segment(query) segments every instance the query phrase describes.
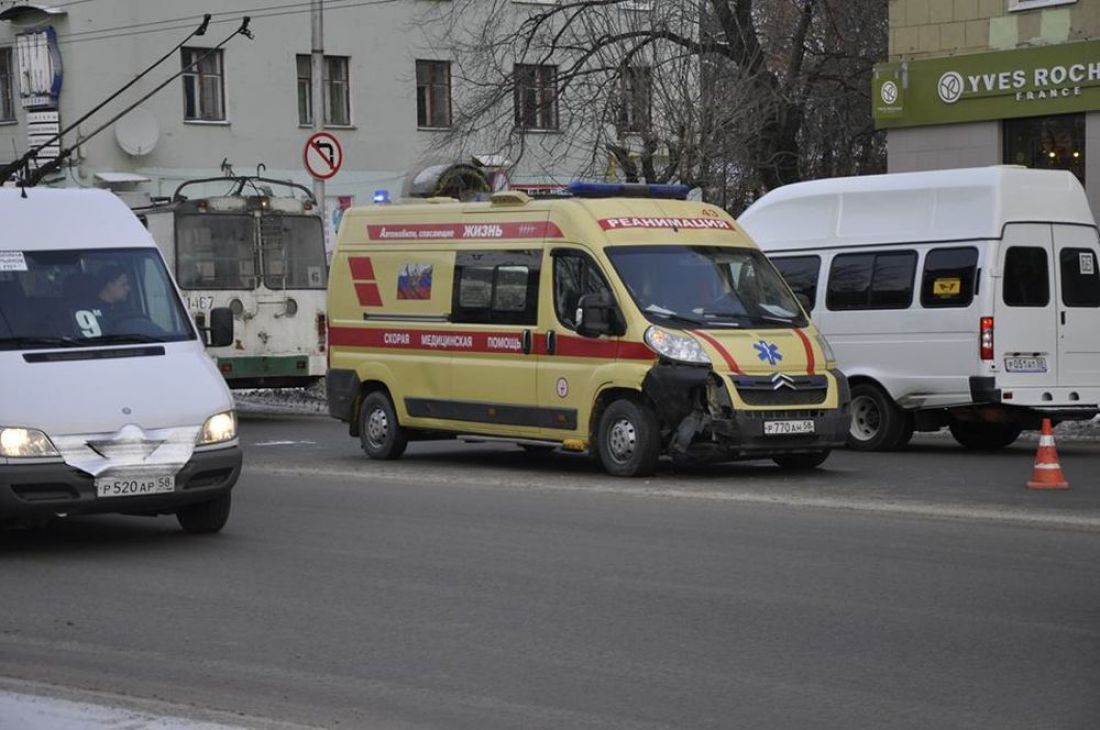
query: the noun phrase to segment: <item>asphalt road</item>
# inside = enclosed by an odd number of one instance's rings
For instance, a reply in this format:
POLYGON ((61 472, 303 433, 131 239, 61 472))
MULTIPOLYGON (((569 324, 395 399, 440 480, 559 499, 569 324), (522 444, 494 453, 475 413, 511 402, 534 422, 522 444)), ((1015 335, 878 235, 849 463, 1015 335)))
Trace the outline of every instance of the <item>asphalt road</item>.
POLYGON ((510 445, 415 444, 399 463, 367 462, 339 424, 318 418, 247 417, 241 426, 248 457, 229 526, 211 539, 183 535, 170 518, 96 517, 0 537, 0 678, 61 697, 75 689, 106 704, 153 706, 161 712, 244 726, 356 728, 1090 728, 1100 725, 1100 491, 1096 486, 1100 449, 1089 443, 1058 444, 1071 489, 1061 493, 1028 492, 1033 443, 992 455, 969 454, 941 439, 921 439, 911 451, 890 455, 835 454, 823 471, 793 476, 759 463, 675 472, 669 464, 650 480, 611 480, 578 456, 555 455, 534 459, 510 445))

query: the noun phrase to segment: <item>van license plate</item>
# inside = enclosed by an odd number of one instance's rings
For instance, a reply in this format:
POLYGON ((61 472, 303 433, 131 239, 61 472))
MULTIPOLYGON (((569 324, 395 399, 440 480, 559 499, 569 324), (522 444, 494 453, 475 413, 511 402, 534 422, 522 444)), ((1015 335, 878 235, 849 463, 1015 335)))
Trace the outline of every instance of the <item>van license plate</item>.
POLYGON ((786 421, 768 421, 764 422, 764 435, 782 435, 815 433, 815 425, 813 420, 788 420, 786 421))
POLYGON ((137 496, 160 493, 169 493, 175 491, 175 476, 164 476, 129 478, 109 477, 96 479, 95 484, 98 497, 103 498, 137 496))
POLYGON ((1005 358, 1005 369, 1007 372, 1026 373, 1047 373, 1047 362, 1046 357, 1026 357, 1014 356, 1005 358))

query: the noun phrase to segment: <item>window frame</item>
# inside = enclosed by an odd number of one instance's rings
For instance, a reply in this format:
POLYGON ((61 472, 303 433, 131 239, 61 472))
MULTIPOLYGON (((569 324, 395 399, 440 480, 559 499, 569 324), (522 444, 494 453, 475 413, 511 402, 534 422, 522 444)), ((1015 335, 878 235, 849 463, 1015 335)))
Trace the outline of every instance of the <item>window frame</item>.
POLYGON ((556 132, 560 130, 557 84, 558 65, 548 64, 517 64, 513 65, 514 105, 514 120, 516 128, 522 131, 545 132, 556 132), (533 106, 528 109, 527 96, 534 94, 537 98, 533 106))
MULTIPOLYGON (((1092 248, 1080 246, 1065 246, 1058 251, 1058 268, 1060 299, 1063 306, 1068 308, 1093 309, 1100 307, 1100 268, 1098 264, 1096 252, 1092 248), (1076 258, 1078 265, 1078 272, 1073 276, 1077 279, 1082 278, 1080 272, 1081 255, 1087 253, 1091 258, 1093 271, 1089 278, 1093 280, 1092 300, 1071 302, 1067 301, 1067 294, 1070 293, 1066 283, 1066 274, 1067 254, 1076 258)), ((1075 288, 1074 293, 1079 290, 1075 288)))
MULTIPOLYGON (((1004 259, 1004 269, 1000 295, 1002 303, 1007 307, 1020 308, 1045 308, 1051 304, 1051 263, 1048 248, 1041 245, 1012 245, 1005 248, 1004 259), (1021 303, 1010 302, 1006 297, 1009 280, 1009 255, 1016 250, 1032 250, 1042 253, 1043 259, 1043 272, 1045 276, 1043 283, 1045 290, 1045 298, 1041 303, 1037 302, 1021 303)), ((1029 261, 1027 266, 1022 267, 1026 269, 1032 268, 1029 261)))
POLYGON ((15 83, 16 79, 15 68, 15 58, 14 47, 0 47, 0 59, 6 59, 6 63, 0 62, 0 124, 17 123, 15 97, 15 83), (5 114, 6 109, 9 113, 5 114))
POLYGON ((555 319, 561 327, 573 332, 577 332, 576 326, 562 319, 558 285, 558 260, 569 258, 579 259, 585 268, 595 273, 613 302, 617 300, 612 289, 608 278, 594 258, 584 250, 563 248, 551 250, 551 281, 554 315, 555 319))
POLYGON ((426 59, 415 59, 417 115, 417 126, 421 129, 446 129, 451 127, 453 123, 452 88, 451 62, 446 60, 426 59), (440 115, 433 100, 440 91, 442 91, 444 111, 440 115), (428 78, 422 78, 421 73, 423 69, 428 78))
MULTIPOLYGON (((324 115, 322 123, 324 127, 352 127, 354 122, 350 91, 351 87, 350 78, 351 63, 350 56, 338 55, 323 55, 322 79, 324 115), (341 101, 346 117, 342 120, 334 120, 332 111, 334 92, 338 85, 342 85, 341 101), (343 79, 334 79, 334 71, 342 60, 343 79)), ((295 54, 296 88, 298 96, 298 126, 309 127, 314 124, 312 86, 312 56, 308 54, 295 54), (305 65, 303 74, 303 61, 305 65)))
POLYGON ((181 48, 181 68, 186 69, 182 74, 183 88, 183 114, 185 123, 227 123, 227 114, 225 88, 224 50, 219 48, 206 48, 186 46, 181 48), (218 94, 217 109, 219 116, 209 116, 205 110, 203 81, 211 79, 216 82, 218 94), (188 92, 190 86, 193 91, 196 116, 188 116, 188 92), (205 58, 210 53, 208 60, 212 59, 216 69, 213 73, 203 71, 201 59, 205 58))
POLYGON ((617 114, 617 122, 620 132, 631 134, 642 133, 651 127, 652 113, 653 80, 652 67, 646 64, 625 64, 621 67, 618 87, 619 99, 617 114))
MULTIPOLYGON (((976 246, 942 246, 926 250, 921 267, 920 304, 922 308, 935 310, 944 309, 964 309, 970 307, 973 303, 977 294, 980 271, 980 252, 976 246), (929 260, 937 254, 944 254, 948 252, 972 252, 974 257, 973 267, 970 272, 969 286, 965 303, 962 299, 954 300, 942 300, 938 302, 931 298, 932 292, 928 285, 934 283, 934 278, 932 278, 928 269, 929 260)), ((960 285, 960 295, 966 287, 960 285)), ((965 280, 961 281, 961 285, 966 284, 965 280)), ((941 276, 936 278, 945 278, 941 276)))

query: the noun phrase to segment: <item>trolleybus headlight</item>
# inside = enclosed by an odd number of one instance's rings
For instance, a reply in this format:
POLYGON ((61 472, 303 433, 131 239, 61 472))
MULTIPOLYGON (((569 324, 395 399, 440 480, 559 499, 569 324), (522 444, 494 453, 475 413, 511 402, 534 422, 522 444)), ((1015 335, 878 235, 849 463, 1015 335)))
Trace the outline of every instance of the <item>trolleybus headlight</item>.
POLYGON ((58 452, 46 434, 40 430, 17 427, 0 427, 0 456, 11 458, 26 458, 58 456, 58 452))
POLYGON ((671 360, 694 364, 711 364, 710 359, 698 342, 692 337, 670 331, 652 324, 646 331, 644 337, 646 344, 656 353, 671 360))
POLYGON ((234 411, 226 411, 214 415, 207 419, 198 438, 197 445, 203 445, 215 444, 231 440, 237 436, 236 416, 234 411))
POLYGON ((240 318, 244 311, 244 306, 242 301, 238 298, 233 298, 229 303, 229 308, 234 316, 240 318))
POLYGON ((293 316, 297 313, 298 309, 298 305, 296 301, 292 298, 288 298, 285 302, 285 314, 288 316, 293 316))

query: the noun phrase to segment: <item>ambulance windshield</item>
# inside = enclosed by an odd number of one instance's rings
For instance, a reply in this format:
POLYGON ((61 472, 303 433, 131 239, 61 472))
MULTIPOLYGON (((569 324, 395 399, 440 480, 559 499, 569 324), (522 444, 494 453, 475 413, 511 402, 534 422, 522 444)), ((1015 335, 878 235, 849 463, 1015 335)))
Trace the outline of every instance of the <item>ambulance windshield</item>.
POLYGON ((785 328, 807 326, 807 321, 797 301, 775 268, 762 253, 755 249, 715 246, 658 245, 609 247, 607 251, 612 263, 640 310, 653 322, 721 327, 785 328))
POLYGON ((0 350, 52 348, 181 341, 196 338, 158 250, 129 248, 33 251, 5 251, 4 266, 0 268, 0 350))

